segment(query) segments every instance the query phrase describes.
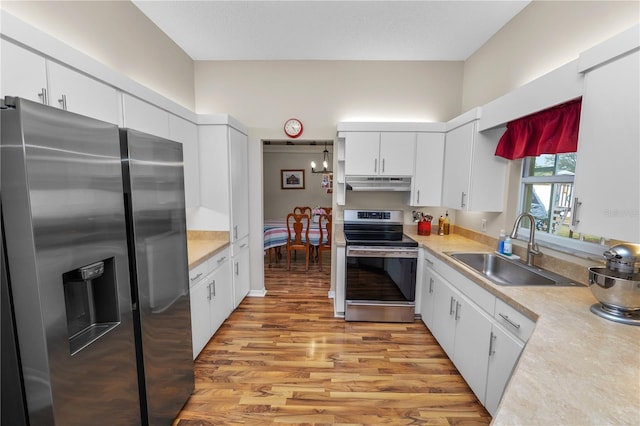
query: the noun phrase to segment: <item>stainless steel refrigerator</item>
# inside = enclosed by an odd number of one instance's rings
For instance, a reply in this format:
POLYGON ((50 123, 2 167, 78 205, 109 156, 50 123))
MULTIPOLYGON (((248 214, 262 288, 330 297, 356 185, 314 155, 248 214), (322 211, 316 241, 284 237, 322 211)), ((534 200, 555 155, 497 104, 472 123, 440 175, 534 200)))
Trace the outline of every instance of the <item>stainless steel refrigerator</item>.
POLYGON ((21 370, 30 425, 104 425, 170 424, 193 390, 193 371, 181 147, 178 143, 156 138, 82 116, 18 98, 6 98, 7 109, 1 110, 1 191, 6 251, 21 370))

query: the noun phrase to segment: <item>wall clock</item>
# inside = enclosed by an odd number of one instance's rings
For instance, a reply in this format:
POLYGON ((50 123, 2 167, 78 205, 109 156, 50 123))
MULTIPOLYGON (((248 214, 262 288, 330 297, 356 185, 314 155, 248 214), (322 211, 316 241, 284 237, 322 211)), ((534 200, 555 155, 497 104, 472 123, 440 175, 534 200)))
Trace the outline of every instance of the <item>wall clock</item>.
POLYGON ((284 130, 287 136, 293 138, 297 138, 302 134, 303 130, 303 125, 301 121, 295 118, 291 118, 286 121, 284 125, 284 130))

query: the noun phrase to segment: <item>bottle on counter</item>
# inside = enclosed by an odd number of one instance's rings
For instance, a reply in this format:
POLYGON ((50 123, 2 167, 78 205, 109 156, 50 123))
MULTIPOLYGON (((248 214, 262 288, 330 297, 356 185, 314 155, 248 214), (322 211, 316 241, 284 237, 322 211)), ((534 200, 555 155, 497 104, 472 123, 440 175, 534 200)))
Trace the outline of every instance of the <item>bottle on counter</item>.
POLYGON ((448 211, 446 211, 443 226, 444 235, 449 235, 450 229, 450 221, 448 215, 448 211))
POLYGON ((443 236, 444 234, 444 218, 442 215, 439 217, 438 224, 438 235, 443 236))
POLYGON ((506 237, 503 247, 503 254, 507 256, 511 256, 512 254, 512 241, 510 237, 506 237))
POLYGON ((504 254, 504 244, 506 237, 505 230, 501 228, 500 232, 497 247, 497 252, 503 254, 504 254))

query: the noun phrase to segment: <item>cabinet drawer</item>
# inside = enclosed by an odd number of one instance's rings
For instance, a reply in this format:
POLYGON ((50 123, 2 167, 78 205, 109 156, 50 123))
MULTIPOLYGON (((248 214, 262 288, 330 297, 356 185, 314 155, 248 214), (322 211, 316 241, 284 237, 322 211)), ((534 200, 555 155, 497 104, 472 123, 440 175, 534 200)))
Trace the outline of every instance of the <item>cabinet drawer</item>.
POLYGON ((229 260, 230 254, 230 250, 227 248, 217 253, 209 259, 207 261, 210 267, 210 270, 214 270, 221 266, 225 261, 229 260))
POLYGON ((248 248, 249 240, 248 236, 247 236, 238 241, 233 243, 232 246, 232 251, 231 255, 235 257, 236 256, 243 250, 244 250, 248 248))
POLYGON ((503 325, 503 327, 524 342, 526 342, 530 336, 535 326, 535 322, 502 300, 497 298, 496 303, 494 317, 499 324, 503 325))
POLYGON ((189 270, 189 281, 190 287, 192 287, 199 282, 209 273, 210 269, 210 262, 211 258, 204 261, 204 262, 189 270))

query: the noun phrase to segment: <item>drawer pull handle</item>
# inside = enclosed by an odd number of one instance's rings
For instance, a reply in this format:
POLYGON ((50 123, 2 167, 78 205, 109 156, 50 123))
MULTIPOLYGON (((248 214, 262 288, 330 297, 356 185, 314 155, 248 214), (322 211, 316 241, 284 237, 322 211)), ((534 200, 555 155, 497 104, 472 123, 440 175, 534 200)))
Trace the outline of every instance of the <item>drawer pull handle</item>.
POLYGON ((218 264, 222 262, 226 259, 226 256, 224 256, 217 261, 218 264))
POLYGON ((433 293, 433 287, 434 279, 432 278, 430 278, 429 292, 430 294, 433 293))
POLYGON ((454 311, 454 306, 455 300, 452 296, 450 299, 450 315, 453 315, 454 311))
POLYGON ((515 323, 511 320, 510 320, 508 316, 501 313, 499 313, 500 318, 501 317, 508 323, 515 328, 518 329, 520 328, 520 325, 516 323, 515 323))
POLYGON ((245 247, 247 247, 248 244, 246 243, 242 244, 240 247, 241 249, 245 247))
POLYGON ((196 280, 203 275, 201 274, 203 273, 198 273, 195 277, 191 278, 191 281, 195 281, 196 280))

